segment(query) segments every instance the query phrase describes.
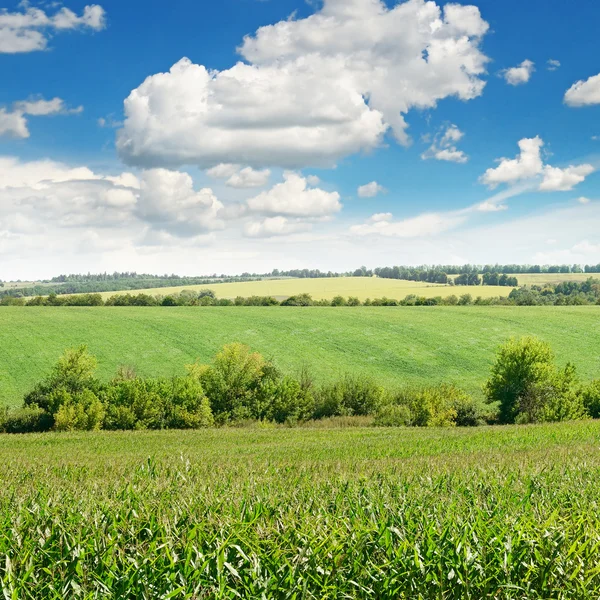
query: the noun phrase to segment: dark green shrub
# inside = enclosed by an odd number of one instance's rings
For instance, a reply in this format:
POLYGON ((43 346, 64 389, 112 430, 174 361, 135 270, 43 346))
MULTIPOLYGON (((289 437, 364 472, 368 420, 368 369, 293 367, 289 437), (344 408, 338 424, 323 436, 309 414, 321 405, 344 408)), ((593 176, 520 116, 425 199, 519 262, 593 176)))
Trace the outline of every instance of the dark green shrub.
POLYGON ((582 387, 580 392, 584 406, 589 416, 595 419, 600 419, 600 380, 595 380, 582 387))
POLYGON ((324 385, 318 392, 316 399, 315 418, 319 418, 335 416, 367 415, 374 414, 376 410, 382 403, 385 396, 385 390, 370 378, 362 375, 355 376, 347 375, 341 379, 331 384, 324 385))
POLYGON ((54 426, 54 420, 52 416, 42 409, 36 406, 30 406, 20 409, 8 412, 2 418, 0 424, 0 432, 15 434, 24 433, 43 432, 49 431, 54 426))
POLYGON ((262 395, 266 409, 264 414, 259 417, 280 423, 304 421, 309 419, 312 415, 314 410, 314 398, 310 389, 304 388, 299 381, 290 377, 285 377, 278 380, 272 379, 263 385, 262 395))

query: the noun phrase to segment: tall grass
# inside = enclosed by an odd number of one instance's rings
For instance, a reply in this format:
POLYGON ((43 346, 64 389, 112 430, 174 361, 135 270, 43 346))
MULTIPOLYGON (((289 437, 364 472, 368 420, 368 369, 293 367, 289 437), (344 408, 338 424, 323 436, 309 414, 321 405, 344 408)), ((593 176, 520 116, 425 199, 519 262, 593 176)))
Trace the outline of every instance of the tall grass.
POLYGON ((232 430, 181 432, 55 434, 0 437, 0 584, 5 598, 408 598, 511 598, 596 598, 600 593, 599 453, 600 423, 584 422, 575 424, 459 430, 361 429, 232 430))

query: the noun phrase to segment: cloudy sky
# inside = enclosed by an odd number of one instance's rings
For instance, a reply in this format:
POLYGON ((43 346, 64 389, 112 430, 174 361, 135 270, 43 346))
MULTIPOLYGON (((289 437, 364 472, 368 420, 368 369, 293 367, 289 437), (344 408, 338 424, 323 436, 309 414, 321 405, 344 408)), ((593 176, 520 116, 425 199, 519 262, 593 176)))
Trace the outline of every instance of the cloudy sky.
POLYGON ((41 278, 67 272, 127 270, 189 274, 259 272, 279 268, 351 269, 361 265, 485 262, 557 263, 599 263, 600 257, 600 61, 597 34, 600 6, 597 0, 473 0, 459 4, 442 0, 188 0, 129 2, 118 0, 49 2, 0 0, 0 279, 41 278))

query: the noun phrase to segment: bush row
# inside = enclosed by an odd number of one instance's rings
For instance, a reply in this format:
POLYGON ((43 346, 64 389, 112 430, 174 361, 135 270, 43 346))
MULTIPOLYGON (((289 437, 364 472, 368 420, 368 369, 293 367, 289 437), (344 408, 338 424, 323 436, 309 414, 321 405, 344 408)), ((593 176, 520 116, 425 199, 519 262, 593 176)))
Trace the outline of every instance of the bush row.
POLYGON ((230 425, 254 421, 293 424, 336 417, 371 416, 376 426, 475 426, 487 423, 558 421, 600 416, 600 380, 583 385, 577 381, 575 368, 569 364, 563 369, 556 367, 551 349, 545 343, 533 338, 510 341, 499 350, 490 378, 484 387, 486 403, 479 402, 464 391, 451 384, 390 389, 363 375, 346 375, 337 381, 317 386, 306 368, 296 376, 285 375, 261 355, 238 343, 225 346, 209 365, 197 364, 187 366, 187 375, 168 378, 140 378, 131 369, 121 368, 110 382, 104 383, 95 377, 97 362, 84 346, 66 351, 46 378, 25 396, 23 407, 16 411, 5 411, 0 420, 0 431, 14 433, 79 430, 194 429, 216 425, 230 425))
POLYGON ((401 300, 386 297, 366 300, 362 303, 358 297, 344 297, 339 295, 330 300, 315 300, 308 294, 298 294, 281 301, 269 296, 238 297, 234 299, 217 298, 214 292, 209 289, 199 291, 183 290, 179 294, 159 295, 151 295, 146 293, 132 294, 116 294, 104 301, 100 294, 83 294, 72 296, 59 296, 52 294, 46 297, 39 296, 26 300, 22 298, 5 297, 0 300, 0 305, 37 306, 210 306, 330 306, 338 307, 349 306, 422 306, 513 305, 579 305, 600 304, 600 279, 591 278, 584 282, 566 282, 541 286, 522 287, 511 291, 508 297, 475 298, 470 294, 429 297, 410 295, 401 300))

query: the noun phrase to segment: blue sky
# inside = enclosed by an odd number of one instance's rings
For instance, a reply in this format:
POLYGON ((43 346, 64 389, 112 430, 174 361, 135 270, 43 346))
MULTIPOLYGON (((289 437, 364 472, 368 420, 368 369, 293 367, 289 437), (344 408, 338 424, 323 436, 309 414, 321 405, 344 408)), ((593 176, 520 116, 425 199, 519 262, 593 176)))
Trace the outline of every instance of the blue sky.
POLYGON ((569 3, 556 0, 443 2, 359 0, 223 0, 217 3, 182 0, 170 3, 148 0, 144 3, 114 1, 0 2, 0 62, 4 85, 0 89, 0 279, 45 277, 68 271, 116 269, 189 274, 304 267, 338 270, 368 265, 462 262, 600 263, 600 65, 597 36, 600 5, 592 0, 569 3))

